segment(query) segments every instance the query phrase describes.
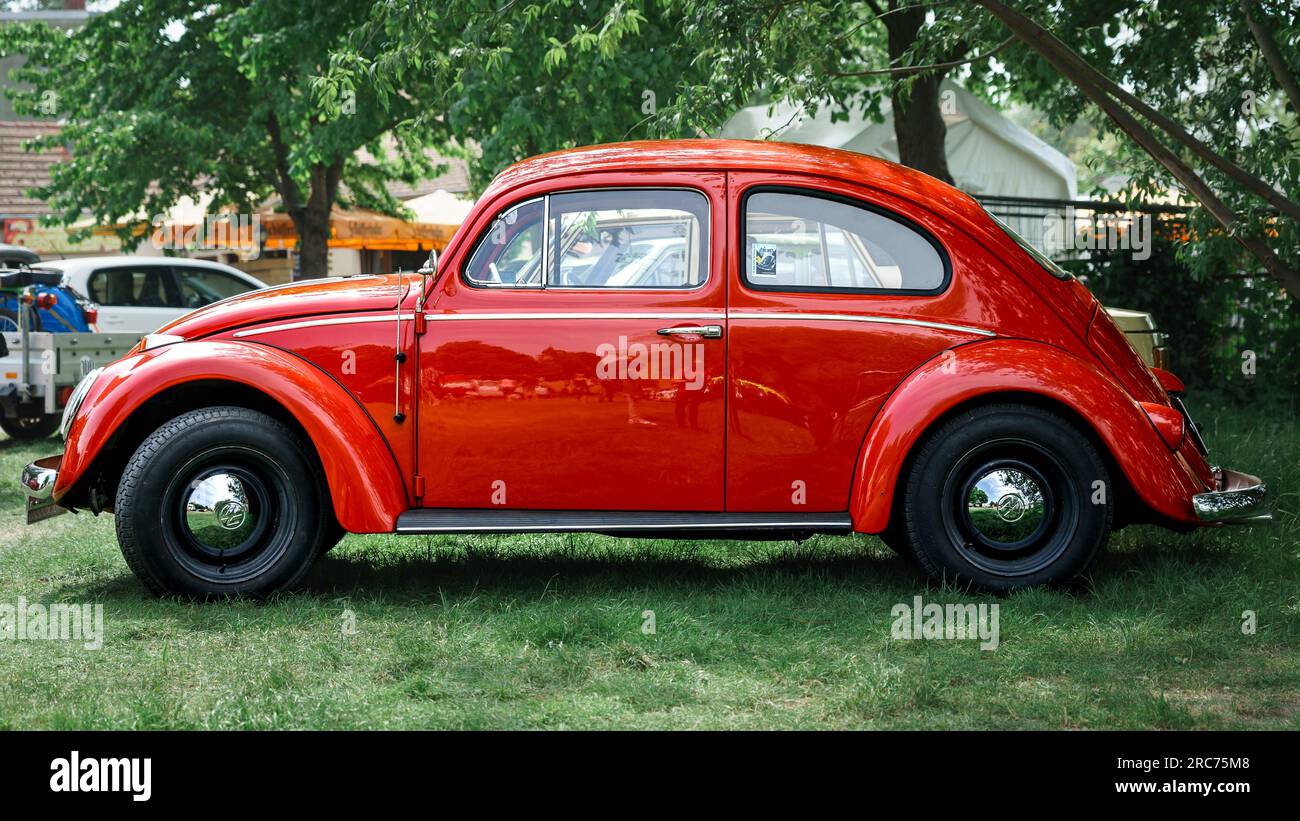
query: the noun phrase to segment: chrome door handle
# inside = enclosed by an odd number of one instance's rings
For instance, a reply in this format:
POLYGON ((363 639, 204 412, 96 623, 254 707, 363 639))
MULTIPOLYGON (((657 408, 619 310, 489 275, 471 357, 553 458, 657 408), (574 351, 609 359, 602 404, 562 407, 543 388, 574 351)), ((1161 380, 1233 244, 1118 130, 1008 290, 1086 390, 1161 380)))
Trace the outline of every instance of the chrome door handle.
POLYGON ((689 326, 662 328, 656 332, 660 335, 668 336, 675 335, 694 335, 706 338, 721 338, 723 333, 721 325, 707 325, 705 326, 689 326))

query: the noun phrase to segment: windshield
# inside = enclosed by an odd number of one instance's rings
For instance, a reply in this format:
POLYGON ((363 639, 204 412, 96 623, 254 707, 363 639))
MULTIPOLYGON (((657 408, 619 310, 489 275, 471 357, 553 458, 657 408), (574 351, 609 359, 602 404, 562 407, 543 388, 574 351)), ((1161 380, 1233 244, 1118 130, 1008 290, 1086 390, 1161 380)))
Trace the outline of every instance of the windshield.
POLYGON ((1022 237, 1008 225, 991 212, 985 209, 989 217, 1014 241, 1044 268, 1055 277, 1062 280, 1068 280, 1074 276, 1044 254, 1022 237))

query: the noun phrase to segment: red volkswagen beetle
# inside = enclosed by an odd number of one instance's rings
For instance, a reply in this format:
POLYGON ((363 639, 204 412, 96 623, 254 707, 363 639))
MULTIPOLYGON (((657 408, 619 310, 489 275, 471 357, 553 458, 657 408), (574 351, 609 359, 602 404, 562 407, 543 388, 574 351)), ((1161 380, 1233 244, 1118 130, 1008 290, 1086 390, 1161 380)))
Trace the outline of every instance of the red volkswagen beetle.
POLYGON ((966 194, 908 168, 848 152, 785 144, 701 140, 600 146, 546 155, 512 166, 493 183, 437 264, 422 272, 298 283, 236 297, 195 311, 145 339, 129 356, 85 378, 66 407, 64 453, 25 469, 27 492, 66 507, 113 511, 124 558, 148 588, 158 594, 265 594, 294 585, 345 532, 418 534, 583 531, 635 536, 793 538, 816 533, 877 533, 937 577, 994 591, 1068 581, 1086 570, 1114 526, 1149 521, 1175 528, 1266 518, 1264 485, 1255 477, 1211 467, 1174 375, 1147 367, 1086 289, 1003 228, 966 194))

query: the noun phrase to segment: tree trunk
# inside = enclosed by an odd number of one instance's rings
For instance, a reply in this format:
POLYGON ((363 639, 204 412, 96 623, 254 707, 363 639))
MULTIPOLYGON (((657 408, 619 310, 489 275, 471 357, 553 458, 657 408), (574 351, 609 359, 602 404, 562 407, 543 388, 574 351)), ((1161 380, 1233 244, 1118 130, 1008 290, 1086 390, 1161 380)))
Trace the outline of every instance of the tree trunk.
MULTIPOLYGON (((900 88, 904 83, 892 82, 891 99, 900 163, 954 185, 946 157, 946 128, 941 111, 940 86, 945 75, 944 71, 931 71, 916 75, 910 82, 910 88, 900 88)), ((896 11, 891 3, 891 12, 883 17, 888 37, 888 52, 891 66, 897 66, 907 51, 917 40, 925 19, 926 8, 920 6, 896 11)))
POLYGON ((328 166, 319 163, 312 167, 309 193, 305 205, 289 210, 298 236, 297 254, 298 264, 294 279, 310 279, 328 276, 328 242, 330 235, 330 219, 342 170, 342 160, 338 160, 328 166))
POLYGON ((329 212, 322 214, 308 207, 299 210, 294 214, 293 219, 298 239, 296 254, 298 259, 294 275, 294 279, 310 279, 328 276, 329 212))

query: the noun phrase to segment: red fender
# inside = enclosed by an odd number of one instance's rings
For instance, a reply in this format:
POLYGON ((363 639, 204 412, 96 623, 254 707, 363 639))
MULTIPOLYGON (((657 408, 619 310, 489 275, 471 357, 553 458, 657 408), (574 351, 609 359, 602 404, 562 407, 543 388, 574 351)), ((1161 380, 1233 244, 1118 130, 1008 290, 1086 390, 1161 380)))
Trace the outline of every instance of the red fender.
POLYGON ((269 346, 230 341, 196 341, 176 344, 124 358, 107 366, 95 383, 71 427, 53 494, 58 501, 88 469, 104 444, 130 414, 159 393, 184 383, 205 380, 224 380, 243 384, 262 392, 281 405, 302 425, 320 457, 338 521, 349 532, 393 532, 397 516, 409 508, 407 493, 389 447, 359 403, 323 371, 297 357, 269 346))
POLYGON ((1089 423, 1144 503, 1152 509, 1173 520, 1196 523, 1189 497, 1208 488, 1180 454, 1172 451, 1138 403, 1095 365, 1056 347, 1025 340, 997 339, 956 347, 925 363, 899 385, 880 410, 866 434, 858 459, 850 510, 855 530, 875 534, 887 527, 902 464, 924 432, 945 413, 966 401, 1001 393, 1030 393, 1064 404, 1089 423))

